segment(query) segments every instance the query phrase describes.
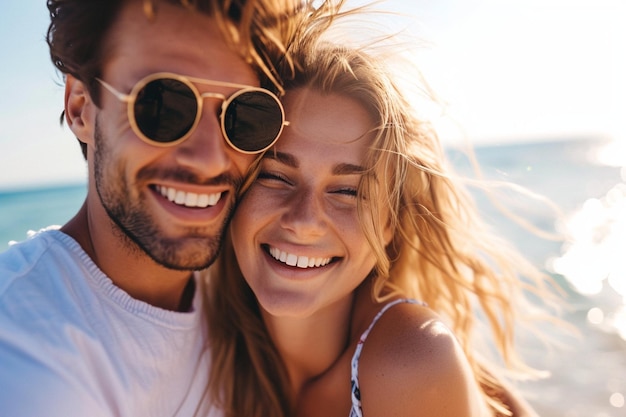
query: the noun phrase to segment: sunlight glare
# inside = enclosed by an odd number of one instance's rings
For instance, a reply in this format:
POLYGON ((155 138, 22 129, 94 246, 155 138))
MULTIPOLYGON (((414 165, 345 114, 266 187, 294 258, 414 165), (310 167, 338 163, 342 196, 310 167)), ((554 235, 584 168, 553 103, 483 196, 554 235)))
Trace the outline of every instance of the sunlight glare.
POLYGON ((621 139, 615 139, 599 149, 594 158, 595 162, 608 166, 617 167, 622 167, 626 166, 626 137, 621 139))

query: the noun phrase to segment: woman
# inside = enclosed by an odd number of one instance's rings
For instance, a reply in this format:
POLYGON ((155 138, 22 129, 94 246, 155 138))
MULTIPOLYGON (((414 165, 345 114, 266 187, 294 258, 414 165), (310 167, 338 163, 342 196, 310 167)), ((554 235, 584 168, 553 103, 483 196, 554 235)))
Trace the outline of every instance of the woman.
POLYGON ((257 179, 251 184, 234 215, 223 255, 212 275, 209 289, 213 360, 211 392, 231 416, 458 416, 535 415, 481 363, 471 344, 476 314, 482 314, 491 326, 494 342, 507 365, 523 369, 512 349, 516 301, 524 302, 520 274, 541 284, 542 275, 498 239, 488 233, 464 189, 448 168, 438 139, 430 127, 409 113, 411 108, 379 62, 360 51, 305 43, 293 54, 300 69, 285 86, 284 106, 289 123, 279 141, 259 162, 257 179))

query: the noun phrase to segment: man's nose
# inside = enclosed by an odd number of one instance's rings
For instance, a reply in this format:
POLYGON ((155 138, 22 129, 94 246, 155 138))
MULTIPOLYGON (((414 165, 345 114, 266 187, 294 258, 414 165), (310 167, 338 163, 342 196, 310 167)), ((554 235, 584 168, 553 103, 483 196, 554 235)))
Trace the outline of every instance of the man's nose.
POLYGON ((211 93, 205 93, 202 98, 209 98, 204 101, 198 124, 195 129, 187 139, 178 145, 177 154, 177 161, 182 167, 186 167, 198 172, 207 177, 215 177, 229 170, 232 162, 230 152, 230 148, 223 135, 220 121, 221 107, 224 95, 211 93))

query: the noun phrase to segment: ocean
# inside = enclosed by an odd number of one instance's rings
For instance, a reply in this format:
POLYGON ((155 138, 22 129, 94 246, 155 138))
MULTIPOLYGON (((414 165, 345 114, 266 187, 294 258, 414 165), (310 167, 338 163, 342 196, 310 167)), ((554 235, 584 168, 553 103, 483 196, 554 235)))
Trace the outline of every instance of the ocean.
MULTIPOLYGON (((624 143, 595 139, 581 139, 478 146, 474 149, 484 179, 491 182, 511 181, 548 198, 558 206, 561 211, 555 211, 540 199, 524 198, 498 187, 491 199, 479 190, 474 190, 478 204, 493 228, 513 242, 532 262, 551 273, 564 291, 568 307, 563 313, 563 318, 580 332, 578 337, 568 334, 554 336, 559 345, 545 345, 520 333, 520 351, 532 366, 551 372, 546 379, 521 383, 520 388, 542 417, 626 417, 626 147, 624 143), (547 239, 537 236, 504 215, 491 201, 503 204, 515 215, 535 227, 559 236, 555 239, 547 239)), ((86 185, 68 185, 51 188, 33 188, 0 192, 0 252, 7 249, 10 241, 24 240, 28 231, 67 222, 80 207, 86 194, 86 185)), ((449 149, 450 160, 461 175, 469 177, 476 175, 462 151, 449 149)))

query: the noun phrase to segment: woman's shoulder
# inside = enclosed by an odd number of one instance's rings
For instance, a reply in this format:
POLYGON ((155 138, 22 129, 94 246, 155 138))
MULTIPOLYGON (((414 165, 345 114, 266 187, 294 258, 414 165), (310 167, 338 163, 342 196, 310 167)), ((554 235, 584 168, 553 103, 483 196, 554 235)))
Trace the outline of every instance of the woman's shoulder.
POLYGON ((423 305, 404 302, 398 302, 386 310, 378 319, 368 335, 362 349, 359 365, 359 380, 362 405, 364 415, 449 416, 483 416, 485 407, 477 384, 461 347, 453 333, 436 313, 423 305))
POLYGON ((363 361, 370 363, 369 359, 374 359, 375 366, 388 366, 390 370, 405 371, 412 376, 414 370, 426 375, 433 372, 438 376, 440 367, 449 363, 448 359, 454 359, 458 356, 463 356, 462 350, 453 333, 436 312, 423 305, 403 302, 396 302, 382 307, 380 311, 385 310, 384 314, 380 315, 370 331, 362 351, 360 370, 366 370, 363 361))

